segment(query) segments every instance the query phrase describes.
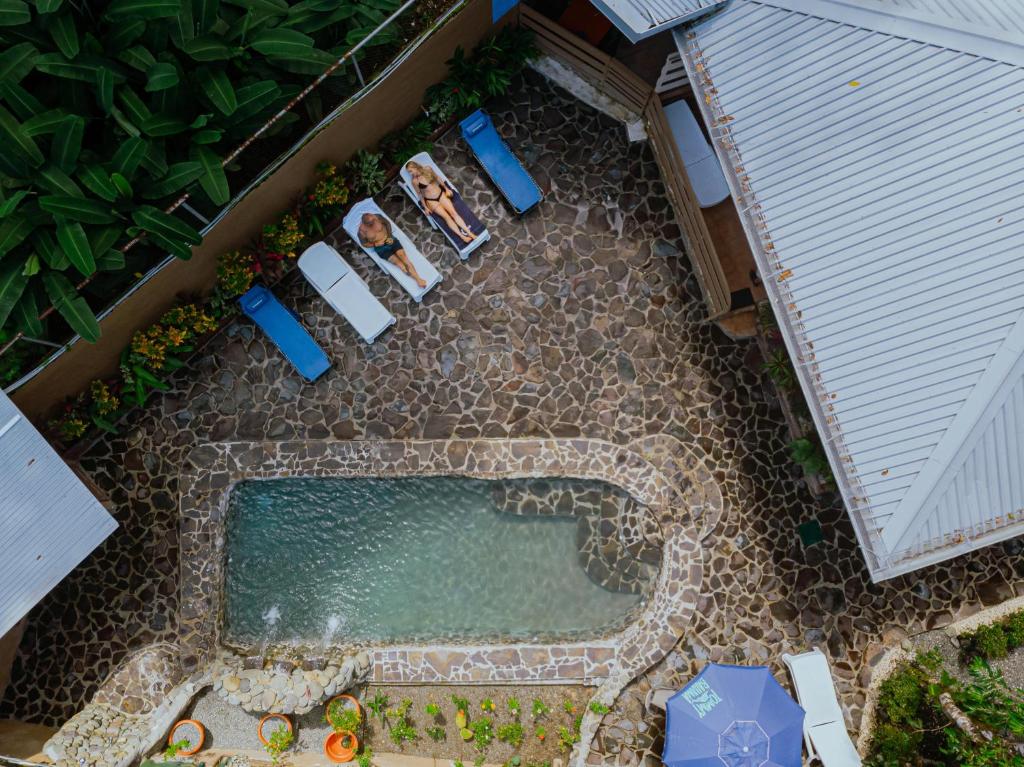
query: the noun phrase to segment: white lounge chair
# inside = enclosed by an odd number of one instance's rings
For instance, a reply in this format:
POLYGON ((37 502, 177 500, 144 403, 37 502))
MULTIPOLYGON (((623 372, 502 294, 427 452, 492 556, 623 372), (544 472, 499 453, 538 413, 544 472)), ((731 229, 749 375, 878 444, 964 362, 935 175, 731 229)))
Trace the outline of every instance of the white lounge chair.
POLYGON ((356 203, 343 220, 343 227, 364 252, 386 273, 392 276, 409 294, 417 302, 421 302, 425 294, 441 281, 441 274, 420 252, 405 233, 388 217, 372 198, 367 198, 356 203), (388 222, 391 228, 392 235, 405 252, 409 260, 426 283, 424 287, 419 287, 413 278, 389 261, 379 256, 374 249, 363 245, 359 238, 358 231, 362 216, 368 213, 380 216, 388 222))
POLYGON ((729 196, 729 189, 719 161, 713 149, 707 141, 686 101, 680 100, 664 106, 664 112, 683 161, 690 184, 701 207, 706 208, 718 204, 729 196))
POLYGON ((317 242, 305 250, 298 260, 299 269, 328 305, 344 317, 367 343, 372 343, 379 335, 396 322, 395 318, 370 291, 368 286, 334 248, 324 242, 317 242))
POLYGON ((400 185, 426 217, 433 227, 441 232, 457 251, 462 260, 467 260, 470 254, 490 239, 490 233, 465 202, 456 188, 427 152, 421 152, 409 158, 400 170, 400 185), (465 243, 445 222, 441 217, 426 210, 420 197, 412 182, 411 175, 406 166, 410 161, 433 170, 440 183, 453 192, 452 201, 456 209, 476 237, 470 243, 465 243))
POLYGON ((827 657, 819 649, 797 655, 783 654, 782 659, 789 671, 794 685, 797 700, 806 712, 804 723, 804 738, 810 761, 819 760, 824 767, 860 767, 862 761, 848 733, 837 697, 827 657))

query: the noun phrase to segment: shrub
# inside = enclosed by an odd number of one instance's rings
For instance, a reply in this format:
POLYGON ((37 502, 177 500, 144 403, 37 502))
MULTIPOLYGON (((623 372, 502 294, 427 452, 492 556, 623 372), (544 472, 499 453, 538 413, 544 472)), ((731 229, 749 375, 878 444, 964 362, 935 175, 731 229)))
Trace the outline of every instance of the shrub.
POLYGON ((919 721, 919 710, 924 698, 923 690, 924 680, 920 671, 913 666, 907 666, 886 679, 880 686, 879 699, 879 709, 884 718, 895 725, 919 721))
POLYGON ((509 744, 517 748, 522 744, 523 738, 523 728, 519 721, 499 726, 497 732, 497 738, 501 741, 509 744))
POLYGON ((351 160, 346 164, 346 171, 351 180, 351 185, 354 190, 365 196, 374 196, 382 190, 386 181, 386 172, 382 164, 382 156, 378 153, 368 151, 361 148, 351 160))
POLYGON ((1003 658, 1007 656, 1009 649, 1009 644, 1007 634, 1003 626, 998 624, 980 626, 968 639, 967 644, 970 655, 976 655, 989 660, 1003 658))
POLYGON ((870 746, 870 757, 867 761, 868 767, 901 767, 915 762, 920 744, 923 737, 921 733, 909 732, 902 728, 890 723, 881 723, 876 728, 872 736, 870 746))
POLYGON ((1011 649, 1015 649, 1024 646, 1024 611, 1011 614, 1004 625, 1008 643, 1011 649))

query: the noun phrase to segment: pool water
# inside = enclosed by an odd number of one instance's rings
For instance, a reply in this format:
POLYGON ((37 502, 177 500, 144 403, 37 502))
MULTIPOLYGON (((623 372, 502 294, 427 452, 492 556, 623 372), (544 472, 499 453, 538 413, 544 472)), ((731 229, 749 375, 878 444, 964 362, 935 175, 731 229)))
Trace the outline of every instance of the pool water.
MULTIPOLYGON (((287 478, 241 482, 232 492, 228 509, 224 633, 227 642, 238 645, 284 644, 325 645, 464 640, 548 641, 597 636, 625 626, 638 609, 644 594, 610 592, 591 580, 581 565, 577 543, 577 520, 592 509, 540 508, 535 503, 522 515, 499 509, 499 500, 529 492, 534 482, 540 491, 550 488, 551 480, 480 480, 457 477, 391 479, 287 478)), ((579 499, 624 492, 600 481, 560 480, 579 490, 579 499)))

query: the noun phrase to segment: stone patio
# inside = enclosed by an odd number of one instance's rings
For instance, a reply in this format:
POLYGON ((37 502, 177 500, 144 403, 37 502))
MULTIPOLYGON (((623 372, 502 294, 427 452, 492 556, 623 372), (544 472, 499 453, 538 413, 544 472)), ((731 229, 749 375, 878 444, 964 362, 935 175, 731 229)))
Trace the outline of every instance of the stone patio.
POLYGON ((858 729, 866 684, 885 643, 941 625, 1022 592, 1024 580, 1021 544, 1013 541, 880 585, 871 585, 850 525, 840 506, 815 502, 787 457, 785 424, 753 343, 730 341, 707 318, 648 145, 628 143, 622 126, 560 92, 536 74, 528 74, 509 99, 487 105, 496 123, 550 193, 547 201, 522 221, 513 219, 452 133, 433 153, 491 229, 493 240, 465 264, 422 220, 394 184, 377 198, 444 274, 444 281, 418 306, 346 242, 342 248, 399 321, 380 341, 368 348, 294 275, 278 291, 286 304, 298 307, 335 363, 316 385, 304 384, 270 344, 241 319, 216 336, 168 392, 130 420, 122 437, 103 438, 81 463, 113 500, 120 529, 33 611, 0 715, 57 725, 76 713, 125 654, 148 643, 178 641, 178 477, 186 457, 196 446, 233 441, 578 438, 635 446, 667 476, 677 469, 724 496, 722 508, 691 526, 692 559, 702 589, 693 615, 674 616, 682 639, 661 649, 653 669, 627 687, 603 721, 587 761, 630 764, 655 757, 662 720, 642 710, 650 686, 679 686, 708 659, 769 664, 783 680, 779 654, 818 644, 828 648, 852 729, 858 729), (825 540, 804 549, 796 533, 799 522, 819 520, 825 540))

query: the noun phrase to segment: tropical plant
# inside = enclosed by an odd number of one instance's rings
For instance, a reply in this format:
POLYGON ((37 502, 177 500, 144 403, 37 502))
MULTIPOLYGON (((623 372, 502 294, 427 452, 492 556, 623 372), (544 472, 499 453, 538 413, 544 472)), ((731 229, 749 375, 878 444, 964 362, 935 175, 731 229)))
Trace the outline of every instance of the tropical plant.
POLYGON ((379 148, 386 161, 390 165, 401 165, 412 156, 420 152, 429 151, 433 148, 433 143, 430 139, 434 129, 430 119, 426 117, 419 117, 404 128, 384 136, 379 143, 379 148))
POLYGON ((378 153, 368 151, 361 148, 352 159, 346 164, 346 172, 351 180, 351 185, 354 190, 366 196, 373 196, 383 189, 387 176, 386 171, 382 164, 382 156, 378 153))
POLYGON ((800 438, 790 443, 789 447, 792 460, 803 468, 807 474, 831 477, 831 472, 829 464, 819 441, 807 438, 800 438))
POLYGON ((387 714, 390 704, 389 698, 383 691, 378 689, 375 692, 373 697, 366 702, 367 707, 378 719, 383 724, 386 722, 387 714))
POLYGON ((548 715, 550 712, 550 707, 545 704, 543 700, 539 698, 535 698, 532 702, 532 715, 534 719, 538 719, 548 715))
POLYGON ((521 711, 521 704, 518 698, 514 697, 509 697, 506 702, 510 712, 514 717, 519 718, 521 711))
POLYGON ((335 732, 347 732, 356 733, 362 720, 358 708, 347 706, 345 700, 335 698, 330 701, 325 709, 324 719, 335 732))
POLYGON ((439 726, 432 726, 425 729, 425 731, 430 738, 436 742, 439 742, 445 739, 445 731, 443 727, 439 726))
POLYGON ((796 375, 788 355, 784 348, 776 348, 762 366, 776 385, 784 391, 790 391, 795 389, 797 385, 796 375))
POLYGON ((401 704, 388 712, 387 716, 390 725, 389 736, 396 745, 401 747, 406 741, 416 740, 419 736, 408 717, 413 702, 407 698, 402 700, 401 704))
MULTIPOLYGON (((220 206, 231 197, 224 166, 227 152, 244 140, 352 45, 398 7, 399 1, 237 0, 221 3, 198 0, 116 0, 97 6, 53 0, 5 0, 0 11, 0 136, 4 141, 0 172, 0 328, 13 324, 31 336, 42 335, 38 309, 48 300, 77 334, 92 342, 100 331, 90 306, 74 287, 81 278, 125 268, 120 246, 139 236, 155 248, 185 259, 202 238, 192 225, 161 208, 187 191, 195 191, 220 206)), ((389 43, 388 35, 379 35, 371 44, 389 43)))

